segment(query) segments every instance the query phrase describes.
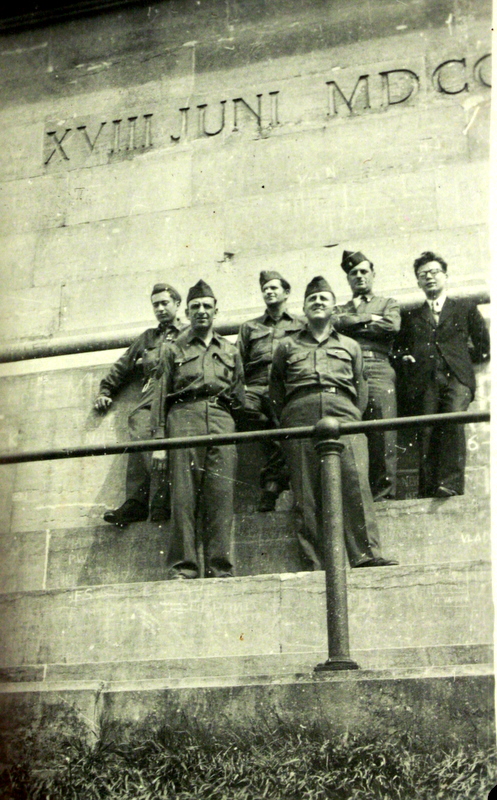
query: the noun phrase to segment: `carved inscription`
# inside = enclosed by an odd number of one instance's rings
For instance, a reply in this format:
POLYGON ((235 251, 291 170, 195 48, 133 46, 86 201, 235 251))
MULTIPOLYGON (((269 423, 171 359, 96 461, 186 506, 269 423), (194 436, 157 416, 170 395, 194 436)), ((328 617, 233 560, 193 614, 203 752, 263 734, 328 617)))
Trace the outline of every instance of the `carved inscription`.
MULTIPOLYGON (((173 146, 197 139, 254 131, 257 135, 269 135, 280 123, 280 89, 265 93, 257 93, 250 98, 239 96, 212 102, 202 102, 173 109, 164 109, 162 118, 159 111, 129 114, 118 118, 96 121, 92 118, 46 124, 44 138, 44 165, 48 168, 54 167, 70 169, 84 165, 106 163, 110 160, 128 158, 152 148, 157 141, 163 146, 173 146)), ((350 72, 323 82, 323 108, 328 121, 337 117, 348 117, 414 102, 421 91, 428 91, 428 85, 411 66, 358 74, 350 80, 350 72)), ((433 91, 443 95, 459 95, 480 87, 491 88, 491 54, 487 53, 475 60, 464 57, 448 59, 437 65, 427 80, 433 91)))

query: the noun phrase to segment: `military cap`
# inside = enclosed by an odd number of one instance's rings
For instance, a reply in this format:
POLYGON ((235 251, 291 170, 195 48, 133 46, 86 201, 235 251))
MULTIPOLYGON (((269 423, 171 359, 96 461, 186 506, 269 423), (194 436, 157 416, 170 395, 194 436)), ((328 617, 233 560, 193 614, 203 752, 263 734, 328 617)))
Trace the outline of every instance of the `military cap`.
POLYGON ((308 296, 317 292, 322 292, 324 291, 329 292, 334 295, 333 291, 327 280, 321 276, 316 276, 309 282, 305 290, 304 300, 308 296))
POLYGON ((371 269, 373 269, 373 263, 369 261, 369 259, 359 251, 350 251, 344 250, 343 252, 341 266, 344 271, 348 274, 351 270, 363 261, 367 261, 370 265, 371 269))
POLYGON ((282 286, 286 291, 290 291, 291 286, 289 282, 284 279, 282 275, 278 272, 273 270, 261 270, 259 278, 259 283, 262 290, 265 284, 272 280, 279 280, 282 286))
POLYGON ((179 303, 181 302, 181 296, 177 290, 171 285, 166 283, 157 283, 152 287, 151 298, 156 294, 161 293, 165 291, 169 293, 172 298, 179 303))
POLYGON ((189 289, 186 301, 188 306, 188 304, 191 300, 202 297, 211 297, 216 300, 214 293, 212 289, 207 283, 200 279, 194 286, 189 289))

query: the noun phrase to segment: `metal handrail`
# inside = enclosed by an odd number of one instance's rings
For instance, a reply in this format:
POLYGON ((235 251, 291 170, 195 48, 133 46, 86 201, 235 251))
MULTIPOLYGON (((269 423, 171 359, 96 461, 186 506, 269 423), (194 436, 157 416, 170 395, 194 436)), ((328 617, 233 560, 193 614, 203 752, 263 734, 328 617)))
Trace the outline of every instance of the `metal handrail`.
MULTIPOLYGON (((144 327, 122 330, 115 332, 104 332, 74 335, 30 341, 13 342, 0 345, 0 363, 8 363, 26 360, 116 349, 127 347, 143 332, 144 327)), ((467 298, 479 304, 486 304, 490 302, 489 288, 483 284, 478 284, 469 290, 462 287, 450 291, 449 296, 455 298, 467 298)), ((222 335, 236 335, 243 320, 235 319, 222 321, 216 326, 216 330, 222 335)), ((399 301, 401 309, 408 309, 420 303, 419 295, 413 294, 399 301)))
MULTIPOLYGON (((24 451, 0 451, 0 464, 9 464, 70 458, 101 456, 143 451, 167 450, 214 445, 241 444, 249 442, 268 440, 283 440, 309 438, 315 435, 315 425, 298 427, 197 436, 141 440, 95 445, 85 445, 48 449, 44 448, 24 451)), ((476 412, 456 412, 384 419, 383 420, 339 422, 339 435, 363 433, 373 430, 394 430, 411 427, 419 427, 447 422, 459 423, 486 422, 490 420, 490 412, 474 411, 476 412)))

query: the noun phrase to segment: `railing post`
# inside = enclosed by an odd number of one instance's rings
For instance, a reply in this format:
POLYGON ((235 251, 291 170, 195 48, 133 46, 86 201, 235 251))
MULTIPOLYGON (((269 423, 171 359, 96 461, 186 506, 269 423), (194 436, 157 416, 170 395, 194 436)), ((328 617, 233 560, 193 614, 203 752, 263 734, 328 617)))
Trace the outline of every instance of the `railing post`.
POLYGON ((344 445, 339 441, 340 431, 339 421, 332 417, 325 417, 315 426, 315 435, 319 438, 315 445, 321 460, 321 490, 322 494, 323 544, 325 567, 328 644, 328 660, 316 666, 315 671, 359 669, 358 664, 351 659, 349 653, 349 640, 346 571, 346 555, 343 530, 342 488, 341 483, 341 462, 340 458, 344 445))

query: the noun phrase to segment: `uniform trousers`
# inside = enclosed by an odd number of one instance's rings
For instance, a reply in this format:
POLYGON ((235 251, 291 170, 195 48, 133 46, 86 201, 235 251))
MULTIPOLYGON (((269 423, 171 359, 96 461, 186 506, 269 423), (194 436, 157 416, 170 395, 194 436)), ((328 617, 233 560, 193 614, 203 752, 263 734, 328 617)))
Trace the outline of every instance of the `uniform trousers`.
MULTIPOLYGON (((466 443, 464 425, 446 424, 443 425, 423 427, 419 435, 420 448, 419 497, 433 497, 440 486, 456 494, 464 495, 464 477, 466 458, 466 443)), ((425 415, 430 414, 466 411, 472 399, 471 390, 459 381, 453 373, 444 364, 439 364, 434 376, 416 402, 416 413, 425 415)))
MULTIPOLYGON (((148 508, 150 495, 152 495, 152 509, 168 511, 170 506, 170 498, 169 483, 164 473, 155 475, 152 471, 152 452, 137 452, 128 454, 126 478, 126 499, 135 501, 148 508)), ((152 438, 150 423, 151 405, 139 405, 131 413, 128 418, 129 431, 131 440, 139 440, 152 438)))
MULTIPOLYGON (((245 386, 245 415, 244 430, 256 430, 276 428, 277 424, 269 397, 268 386, 260 385, 245 386)), ((280 443, 276 441, 266 440, 261 443, 265 459, 265 463, 261 471, 260 484, 263 488, 270 483, 277 483, 279 493, 289 487, 289 474, 284 455, 280 443)))
MULTIPOLYGON (((364 433, 339 437, 344 446, 340 459, 341 466, 342 494, 345 544, 350 564, 354 567, 373 558, 381 557, 379 535, 368 477, 368 461, 367 442, 364 433)), ((290 479, 295 498, 296 509, 302 519, 298 538, 305 556, 315 570, 324 569, 323 540, 323 516, 320 465, 320 458, 311 439, 282 442, 290 471, 290 479)), ((322 391, 290 399, 282 412, 281 427, 293 427, 316 424, 323 416, 331 415, 343 420, 355 421, 361 418, 358 409, 347 396, 322 391)))
MULTIPOLYGON (((388 357, 381 354, 376 354, 372 356, 364 355, 364 373, 368 381, 368 405, 363 416, 363 420, 372 420, 397 417, 396 387, 396 374, 389 361, 388 357)), ((367 434, 369 457, 369 479, 372 493, 375 500, 395 497, 396 492, 397 456, 397 431, 371 431, 367 434)))
MULTIPOLYGON (((233 503, 237 454, 235 445, 212 446, 172 450, 168 453, 171 479, 172 535, 167 561, 170 577, 180 574, 188 578, 195 578, 200 575, 196 531, 203 542, 205 577, 225 577, 233 575, 232 544, 232 525, 234 509, 233 503)), ((167 434, 168 438, 234 432, 235 425, 231 414, 217 404, 216 398, 174 404, 168 412, 167 421, 167 434)))

